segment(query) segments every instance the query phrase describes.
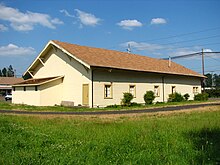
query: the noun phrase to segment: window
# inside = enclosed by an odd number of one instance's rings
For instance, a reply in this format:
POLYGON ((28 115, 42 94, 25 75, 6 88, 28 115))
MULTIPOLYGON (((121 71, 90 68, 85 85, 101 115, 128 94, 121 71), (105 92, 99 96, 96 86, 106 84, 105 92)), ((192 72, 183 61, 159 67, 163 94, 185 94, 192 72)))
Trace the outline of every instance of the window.
POLYGON ((136 86, 134 85, 130 85, 129 88, 129 93, 130 93, 134 96, 132 97, 136 97, 136 86))
POLYGON ((105 85, 104 88, 104 98, 112 98, 112 85, 105 85))
POLYGON ((176 91, 176 86, 172 86, 172 90, 171 88, 172 92, 173 95, 176 91))
POLYGON ((35 91, 38 91, 38 86, 35 86, 35 91))
POLYGON ((14 92, 16 90, 14 86, 13 89, 14 92))
POLYGON ((193 87, 193 93, 196 94, 198 93, 198 87, 193 87))
POLYGON ((26 87, 24 86, 23 90, 26 91, 26 87))
POLYGON ((154 93, 156 97, 157 97, 161 96, 159 94, 159 86, 154 86, 154 93))

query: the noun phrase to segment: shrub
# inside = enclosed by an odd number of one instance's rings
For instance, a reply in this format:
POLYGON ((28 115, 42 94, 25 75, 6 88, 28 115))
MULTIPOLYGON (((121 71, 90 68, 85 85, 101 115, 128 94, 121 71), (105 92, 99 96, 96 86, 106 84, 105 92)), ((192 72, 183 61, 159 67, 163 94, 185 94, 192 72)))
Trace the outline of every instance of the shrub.
POLYGON ((184 101, 184 97, 179 93, 176 92, 172 94, 169 94, 168 102, 180 102, 184 101))
POLYGON ((152 104, 155 98, 154 92, 152 91, 147 91, 144 96, 145 105, 146 104, 152 104))
POLYGON ((187 92, 186 94, 183 95, 184 98, 187 102, 190 96, 187 92))
POLYGON ((194 98, 195 101, 207 101, 208 99, 208 95, 209 97, 208 93, 200 93, 194 96, 194 98))
POLYGON ((131 105, 131 100, 133 99, 133 95, 131 93, 125 92, 127 93, 123 93, 122 105, 129 106, 131 105))
POLYGON ((220 97, 220 89, 206 89, 205 92, 209 94, 209 97, 217 98, 220 97))

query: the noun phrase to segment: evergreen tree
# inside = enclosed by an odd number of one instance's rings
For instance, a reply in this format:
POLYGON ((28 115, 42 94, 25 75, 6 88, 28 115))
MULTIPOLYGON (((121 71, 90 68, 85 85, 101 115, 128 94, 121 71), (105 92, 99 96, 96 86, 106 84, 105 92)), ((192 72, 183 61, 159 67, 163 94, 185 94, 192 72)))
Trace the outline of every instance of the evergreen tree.
POLYGON ((2 77, 2 72, 0 68, 0 77, 2 77))
POLYGON ((8 69, 4 68, 2 70, 2 77, 7 77, 7 70, 8 69))
POLYGON ((8 77, 14 77, 14 70, 11 64, 8 68, 7 73, 8 77))

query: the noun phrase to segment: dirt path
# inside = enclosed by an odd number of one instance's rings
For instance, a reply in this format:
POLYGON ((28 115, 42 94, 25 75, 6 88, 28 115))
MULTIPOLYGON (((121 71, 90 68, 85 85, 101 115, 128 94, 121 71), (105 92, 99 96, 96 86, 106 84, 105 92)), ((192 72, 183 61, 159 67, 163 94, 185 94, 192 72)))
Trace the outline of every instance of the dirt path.
POLYGON ((61 112, 37 111, 33 111, 15 110, 0 110, 0 113, 5 114, 14 114, 39 115, 110 115, 129 114, 136 114, 147 113, 162 112, 166 112, 182 110, 188 110, 196 108, 200 108, 209 106, 220 106, 220 102, 213 102, 215 103, 195 104, 191 105, 173 106, 168 107, 152 108, 148 109, 132 110, 124 110, 118 111, 120 110, 104 111, 95 111, 77 112, 61 112))

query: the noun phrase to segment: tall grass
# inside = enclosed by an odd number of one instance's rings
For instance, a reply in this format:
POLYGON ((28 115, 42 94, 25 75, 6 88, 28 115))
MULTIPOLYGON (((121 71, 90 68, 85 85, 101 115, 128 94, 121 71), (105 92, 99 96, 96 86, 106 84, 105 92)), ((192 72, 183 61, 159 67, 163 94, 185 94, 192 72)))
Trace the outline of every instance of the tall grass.
POLYGON ((116 119, 84 118, 43 118, 39 117, 0 115, 0 164, 103 164, 182 164, 213 164, 220 163, 220 119, 220 111, 213 111, 200 113, 196 112, 188 114, 161 116, 147 116, 135 118, 122 117, 116 119))

